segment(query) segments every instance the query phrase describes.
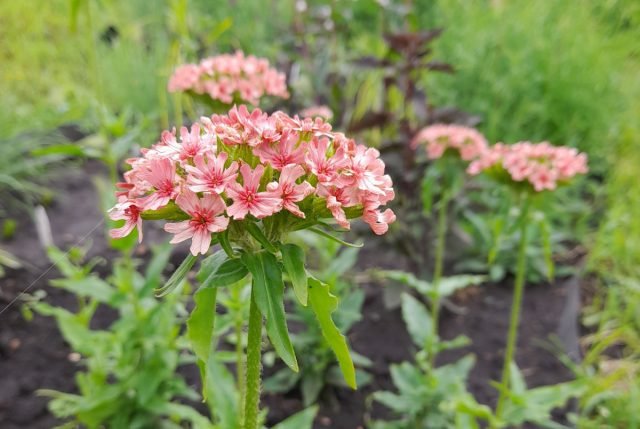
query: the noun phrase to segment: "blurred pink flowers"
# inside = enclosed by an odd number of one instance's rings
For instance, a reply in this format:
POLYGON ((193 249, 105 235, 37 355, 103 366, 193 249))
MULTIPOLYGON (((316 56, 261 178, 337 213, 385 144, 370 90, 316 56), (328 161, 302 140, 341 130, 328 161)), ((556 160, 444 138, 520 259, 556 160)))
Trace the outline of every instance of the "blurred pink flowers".
POLYGON ((429 159, 437 159, 443 156, 446 151, 450 149, 458 152, 461 159, 465 161, 471 161, 477 158, 486 150, 488 145, 484 136, 475 129, 467 127, 456 125, 435 124, 424 128, 418 132, 411 142, 412 148, 417 148, 421 143, 426 145, 427 154, 429 159))
POLYGON ((362 217, 377 235, 385 233, 396 217, 390 209, 382 211, 382 207, 394 198, 391 178, 384 173, 385 166, 377 150, 357 144, 340 133, 331 132, 331 126, 320 119, 313 120, 289 116, 281 112, 269 115, 257 109, 251 112, 244 106, 230 110, 228 115, 214 115, 181 131, 179 142, 174 132, 165 132, 158 143, 142 152, 141 157, 128 160, 131 170, 126 173, 117 193, 120 202, 110 211, 112 219, 125 220, 124 227, 112 231, 113 237, 124 237, 136 227, 141 228, 144 212, 167 208, 171 215, 167 219, 183 221, 166 225, 164 230, 174 234, 173 243, 192 239, 191 252, 195 255, 206 252, 210 245, 213 233, 224 231, 234 222, 247 218, 264 219, 277 213, 285 216, 280 224, 285 230, 304 218, 311 225, 322 218, 333 217, 340 226, 349 229, 349 217, 362 217))
POLYGON ((587 156, 573 148, 562 146, 554 146, 547 142, 538 143, 520 142, 512 145, 496 144, 486 151, 481 157, 470 164, 467 170, 469 174, 475 175, 487 170, 500 169, 505 171, 514 182, 529 182, 536 192, 556 189, 559 183, 566 182, 578 174, 584 174, 588 172, 587 161, 587 156))
POLYGON ((258 58, 251 55, 245 56, 243 52, 238 51, 234 54, 224 54, 203 59, 199 64, 187 64, 180 66, 175 70, 168 83, 168 91, 173 92, 185 92, 189 91, 201 95, 206 94, 212 99, 227 104, 231 104, 235 102, 244 102, 257 106, 263 96, 271 96, 288 99, 289 95, 286 85, 286 76, 270 66, 266 59, 258 58))
POLYGON ((317 106, 312 106, 307 108, 300 111, 300 116, 306 118, 312 118, 319 117, 326 120, 329 120, 333 118, 333 113, 331 109, 327 106, 323 105, 319 105, 317 106))

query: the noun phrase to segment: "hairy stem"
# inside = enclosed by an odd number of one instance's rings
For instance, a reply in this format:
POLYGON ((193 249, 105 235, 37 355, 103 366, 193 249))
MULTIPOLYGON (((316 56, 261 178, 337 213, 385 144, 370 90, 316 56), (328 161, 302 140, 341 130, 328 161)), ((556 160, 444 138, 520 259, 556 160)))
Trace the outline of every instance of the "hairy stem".
POLYGON ((442 198, 438 211, 438 220, 437 227, 435 260, 434 273, 432 281, 433 293, 433 297, 431 301, 432 306, 431 310, 432 328, 431 336, 428 340, 427 352, 428 350, 429 367, 433 368, 436 356, 435 347, 437 343, 439 318, 441 305, 440 300, 439 285, 442 277, 444 261, 445 244, 447 225, 447 218, 448 198, 442 198))
POLYGON ((261 347, 262 325, 262 317, 252 293, 249 321, 248 333, 247 356, 245 394, 245 403, 243 425, 243 429, 258 429, 258 418, 260 397, 261 371, 261 347))
POLYGON ((239 415, 242 415, 242 411, 244 408, 244 395, 245 389, 244 383, 245 377, 245 373, 244 350, 242 341, 243 325, 242 309, 240 307, 237 311, 239 313, 236 318, 235 325, 236 347, 236 377, 238 388, 238 405, 239 415))
POLYGON ((520 238, 517 258, 516 275, 514 289, 514 295, 511 310, 510 321, 504 362, 503 366, 501 384, 502 388, 500 392, 496 410, 496 420, 500 420, 504 410, 505 402, 509 388, 511 374, 510 367, 513 360, 517 341, 517 334, 524 290, 526 269, 527 227, 527 218, 528 204, 524 200, 520 231, 520 238))

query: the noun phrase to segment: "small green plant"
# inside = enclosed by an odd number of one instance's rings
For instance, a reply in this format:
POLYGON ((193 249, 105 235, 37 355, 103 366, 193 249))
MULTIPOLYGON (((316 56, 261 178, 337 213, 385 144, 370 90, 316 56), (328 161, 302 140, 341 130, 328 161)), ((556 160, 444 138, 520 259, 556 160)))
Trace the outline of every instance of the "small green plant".
POLYGON ((90 272, 97 261, 82 265, 56 248, 49 249, 49 256, 65 277, 51 281, 52 285, 75 294, 78 299, 78 310, 74 312, 42 302, 29 302, 29 306, 38 314, 54 317, 65 339, 85 369, 76 375, 78 394, 40 389, 39 394, 50 397, 49 408, 54 415, 69 422, 63 427, 74 427, 78 424, 91 428, 109 427, 121 428, 180 427, 180 422, 188 422, 196 428, 208 428, 208 419, 189 406, 176 402, 178 398, 196 400, 200 397, 175 372, 179 366, 188 362, 183 353, 184 342, 181 337, 179 327, 180 315, 185 313, 182 295, 177 294, 164 301, 157 301, 152 293, 162 282, 162 274, 172 250, 170 246, 158 247, 144 275, 137 271, 133 260, 122 258, 115 260, 112 274, 105 280, 90 272), (91 325, 99 306, 107 306, 118 312, 118 319, 104 330, 91 329, 91 325))
MULTIPOLYGON (((391 376, 398 393, 386 392, 375 392, 372 398, 395 412, 401 418, 387 422, 375 421, 371 427, 375 429, 420 429, 473 428, 478 427, 478 420, 490 421, 493 417, 490 408, 477 403, 466 387, 467 376, 474 363, 474 357, 470 355, 456 362, 435 367, 435 357, 442 351, 465 346, 471 341, 462 335, 450 341, 441 341, 434 334, 434 310, 430 311, 420 301, 406 292, 402 297, 402 314, 412 339, 418 350, 415 358, 416 364, 405 362, 391 367, 391 376)), ((432 283, 417 279, 411 274, 400 272, 384 272, 386 277, 411 286, 429 298, 432 306, 459 289, 485 280, 482 276, 457 276, 441 279, 437 290, 432 283)))

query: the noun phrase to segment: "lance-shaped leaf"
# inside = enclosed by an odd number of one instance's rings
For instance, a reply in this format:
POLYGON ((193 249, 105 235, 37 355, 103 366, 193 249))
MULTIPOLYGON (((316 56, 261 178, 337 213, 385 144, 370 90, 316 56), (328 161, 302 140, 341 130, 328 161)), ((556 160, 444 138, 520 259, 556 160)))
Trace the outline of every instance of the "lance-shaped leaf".
MULTIPOLYGON (((194 296, 195 306, 187 322, 187 336, 191 342, 193 350, 197 358, 203 382, 203 386, 206 386, 208 377, 207 364, 215 345, 214 326, 216 311, 217 288, 203 288, 198 289, 194 296)), ((203 397, 206 401, 207 394, 207 390, 203 387, 203 397)))
POLYGON ((202 263, 200 270, 197 275, 197 279, 203 285, 200 287, 220 287, 230 285, 244 278, 248 273, 247 269, 240 259, 236 258, 229 258, 227 254, 223 249, 206 258, 202 263))
POLYGON ((266 320, 267 333, 276 352, 291 369, 297 372, 299 368, 297 362, 286 324, 286 319, 283 302, 284 288, 281 269, 275 256, 265 250, 253 253, 244 252, 241 256, 242 261, 252 275, 254 296, 259 309, 266 320))
POLYGON ((196 261, 198 258, 190 253, 187 256, 166 283, 163 287, 155 290, 156 296, 161 297, 166 295, 171 292, 180 284, 196 261))
POLYGON ((416 345, 420 347, 425 346, 428 338, 432 333, 433 328, 431 319, 428 311, 422 303, 412 296, 406 293, 402 294, 402 314, 410 335, 416 345))
POLYGON ((285 244, 280 246, 283 264, 286 271, 293 285, 295 295, 300 303, 304 306, 306 306, 308 301, 308 290, 307 277, 305 269, 305 257, 303 249, 294 244, 285 244))
POLYGON ((345 336, 340 332, 331 317, 331 313, 335 311, 338 305, 338 299, 330 293, 329 286, 312 277, 308 277, 309 293, 309 301, 312 309, 316 316, 325 339, 335 354, 347 385, 354 389, 357 387, 355 370, 345 336))

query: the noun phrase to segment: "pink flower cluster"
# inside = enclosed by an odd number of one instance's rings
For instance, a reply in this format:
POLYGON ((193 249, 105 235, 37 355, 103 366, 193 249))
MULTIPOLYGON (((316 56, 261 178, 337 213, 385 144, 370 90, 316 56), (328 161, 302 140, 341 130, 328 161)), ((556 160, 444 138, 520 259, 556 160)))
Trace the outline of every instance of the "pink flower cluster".
POLYGON ((300 111, 300 117, 309 117, 313 118, 316 117, 320 117, 326 120, 330 120, 333 116, 333 112, 328 106, 323 105, 313 106, 307 108, 300 111))
POLYGON ((414 137, 411 144, 414 149, 420 144, 426 144, 427 155, 429 159, 437 159, 443 156, 446 151, 450 149, 457 151, 462 159, 466 161, 471 161, 477 158, 486 150, 488 145, 484 136, 475 129, 457 125, 436 124, 424 128, 414 137))
POLYGON ((484 171, 496 168, 506 171, 512 181, 519 182, 527 181, 537 192, 556 189, 559 182, 566 182, 578 174, 583 174, 588 171, 586 154, 579 153, 576 149, 562 146, 554 146, 547 142, 538 143, 520 142, 512 145, 496 144, 489 149, 479 158, 471 163, 468 168, 468 173, 474 175, 484 171))
POLYGON ((381 207, 395 198, 390 177, 384 174, 385 166, 377 150, 357 144, 340 133, 332 132, 329 124, 320 119, 291 117, 279 111, 270 116, 257 109, 250 113, 245 106, 233 107, 227 115, 214 115, 192 125, 190 130, 183 126, 178 136, 175 130, 163 132, 160 141, 150 148, 142 150, 142 157, 127 160, 132 168, 124 174, 125 181, 119 184, 118 203, 110 212, 112 219, 126 221, 123 227, 111 231, 112 237, 124 237, 137 227, 141 238, 143 212, 171 209, 177 211, 183 221, 167 223, 164 230, 174 235, 172 244, 192 238, 191 252, 195 255, 207 253, 213 234, 226 230, 235 222, 246 218, 266 220, 277 213, 285 219, 277 224, 285 228, 302 219, 315 223, 319 218, 332 216, 340 226, 350 229, 347 213, 361 215, 376 234, 384 234, 395 219, 394 213, 389 209, 382 211, 381 207))
POLYGON ((251 56, 245 56, 243 52, 238 51, 234 54, 224 54, 204 59, 198 64, 186 64, 177 68, 168 83, 168 91, 173 92, 181 92, 190 91, 196 94, 206 94, 211 98, 226 104, 231 104, 235 102, 245 102, 254 105, 258 105, 261 97, 267 95, 282 98, 288 98, 289 94, 286 86, 286 76, 270 66, 268 60, 251 56))

